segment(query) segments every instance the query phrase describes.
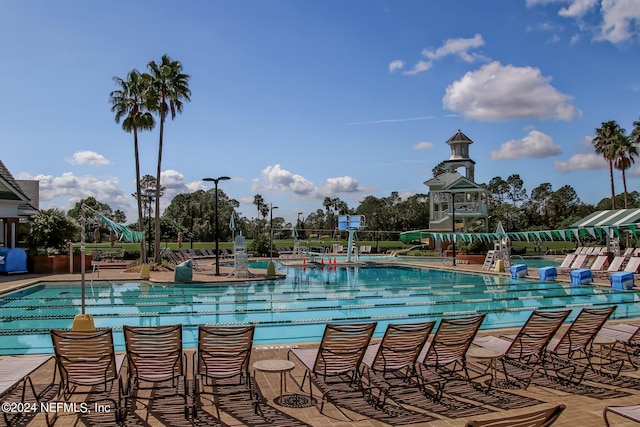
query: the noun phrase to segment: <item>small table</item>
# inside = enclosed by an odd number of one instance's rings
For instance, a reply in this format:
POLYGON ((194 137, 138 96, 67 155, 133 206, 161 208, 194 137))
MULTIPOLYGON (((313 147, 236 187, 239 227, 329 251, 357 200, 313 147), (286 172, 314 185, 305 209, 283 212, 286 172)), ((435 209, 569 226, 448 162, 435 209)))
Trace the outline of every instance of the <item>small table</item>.
POLYGON ((617 342, 615 338, 603 335, 596 335, 592 342, 592 347, 599 347, 599 355, 601 362, 611 359, 611 354, 617 342), (605 353, 605 348, 606 350, 606 356, 605 353))
POLYGON ((303 408, 313 406, 314 402, 309 396, 294 393, 290 394, 286 392, 286 374, 295 368, 295 363, 289 360, 277 359, 266 360, 258 361, 253 364, 254 376, 256 371, 267 373, 280 373, 280 389, 279 396, 272 401, 281 406, 293 408, 303 408))
POLYGON ((467 352, 465 356, 481 361, 488 362, 483 374, 488 374, 492 377, 489 381, 489 387, 494 384, 497 384, 497 360, 504 354, 498 350, 490 348, 480 347, 470 347, 467 352))

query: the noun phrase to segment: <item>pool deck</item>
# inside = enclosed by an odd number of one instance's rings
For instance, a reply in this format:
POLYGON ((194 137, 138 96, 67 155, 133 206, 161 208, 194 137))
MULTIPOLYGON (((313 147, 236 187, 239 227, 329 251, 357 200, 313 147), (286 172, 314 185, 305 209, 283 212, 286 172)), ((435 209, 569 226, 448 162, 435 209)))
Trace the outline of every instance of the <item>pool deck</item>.
MULTIPOLYGON (((630 405, 640 403, 640 390, 623 389, 630 395, 611 399, 598 399, 585 395, 572 394, 557 390, 531 385, 527 391, 515 391, 522 395, 538 399, 544 403, 526 408, 498 411, 471 418, 476 419, 490 419, 542 409, 562 403, 568 406, 554 426, 567 427, 579 425, 582 427, 603 426, 602 409, 609 405, 630 405)), ((357 421, 348 422, 330 405, 325 405, 325 411, 336 419, 320 414, 316 408, 292 409, 279 407, 273 403, 273 398, 279 395, 279 376, 275 374, 257 372, 256 379, 269 403, 290 415, 314 426, 342 426, 365 427, 390 425, 373 419, 363 419, 356 415, 357 421)), ((0 292, 23 287, 39 281, 77 281, 81 278, 80 274, 61 274, 50 276, 25 274, 19 275, 0 276, 0 292)), ((287 359, 287 346, 256 346, 252 354, 252 362, 269 359, 287 359)), ((213 270, 194 271, 193 280, 206 282, 221 281, 229 281, 230 267, 220 267, 221 276, 215 276, 213 270)), ((440 415, 436 415, 440 420, 409 425, 417 426, 448 427, 463 427, 470 418, 449 418, 440 415)), ((105 269, 100 271, 100 277, 94 280, 138 280, 141 274, 135 272, 127 273, 122 270, 105 269)), ((44 366, 34 373, 33 378, 37 383, 44 384, 50 381, 52 373, 52 363, 44 366)), ((158 272, 152 271, 150 279, 157 282, 173 282, 173 272, 158 272)), ((164 424, 142 408, 137 411, 143 419, 148 416, 148 426, 175 425, 164 424)), ((493 274, 508 274, 482 271, 481 266, 463 264, 454 268, 458 271, 478 272, 493 274)), ((82 425, 75 416, 63 416, 55 425, 82 425)), ((613 416, 615 426, 637 426, 635 423, 613 416)), ((430 264, 422 262, 404 264, 453 269, 440 263, 430 264)), ((27 425, 39 426, 44 424, 44 414, 39 414, 27 425)), ((223 413, 223 421, 232 426, 244 425, 223 413)), ((609 286, 608 278, 596 278, 596 285, 609 286)), ((297 378, 301 377, 303 370, 297 365, 293 372, 297 378)), ((264 278, 264 273, 257 269, 255 278, 244 280, 253 280, 264 278)), ((502 333, 503 331, 480 331, 479 335, 502 333)), ((626 374, 640 379, 640 371, 632 371, 626 374)), ((569 281, 569 275, 559 275, 558 280, 569 281)), ((537 269, 528 271, 532 278, 537 277, 537 269)), ((288 381, 288 392, 294 391, 294 384, 288 381)), ((313 344, 304 343, 300 347, 312 347, 313 344)))

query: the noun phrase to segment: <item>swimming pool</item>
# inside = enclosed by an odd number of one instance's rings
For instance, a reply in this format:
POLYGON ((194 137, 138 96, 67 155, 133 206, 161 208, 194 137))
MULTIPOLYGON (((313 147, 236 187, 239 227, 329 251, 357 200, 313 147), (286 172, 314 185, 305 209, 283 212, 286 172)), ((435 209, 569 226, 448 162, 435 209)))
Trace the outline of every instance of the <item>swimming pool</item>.
MULTIPOLYGON (((528 279, 514 279, 504 276, 471 274, 424 268, 372 264, 365 266, 335 266, 279 267, 288 277, 274 281, 214 284, 161 285, 143 281, 87 283, 86 312, 93 315, 96 327, 113 327, 117 349, 123 350, 122 325, 153 325, 183 323, 184 327, 184 344, 186 348, 195 347, 197 339, 197 324, 257 324, 255 343, 276 345, 298 342, 319 341, 326 322, 375 320, 379 322, 375 336, 382 336, 388 323, 417 322, 445 317, 487 313, 483 329, 520 326, 534 308, 573 308, 572 319, 582 307, 617 304, 613 318, 640 317, 640 294, 636 291, 613 291, 604 288, 588 286, 573 287, 557 282, 541 283, 528 279)), ((75 315, 80 312, 80 283, 42 283, 0 298, 0 354, 51 353, 50 328, 69 328, 75 315)))

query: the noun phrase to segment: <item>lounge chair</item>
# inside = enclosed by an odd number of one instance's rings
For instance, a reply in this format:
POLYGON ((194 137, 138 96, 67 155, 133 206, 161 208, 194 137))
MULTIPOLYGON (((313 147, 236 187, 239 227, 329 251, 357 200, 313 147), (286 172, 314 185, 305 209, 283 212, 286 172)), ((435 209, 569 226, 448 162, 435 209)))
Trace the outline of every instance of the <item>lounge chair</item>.
POLYGON ((323 415, 324 401, 332 403, 348 420, 352 420, 340 407, 340 402, 332 393, 346 383, 356 391, 363 391, 361 379, 360 365, 378 322, 368 322, 366 323, 347 323, 343 324, 331 323, 327 324, 319 347, 310 349, 291 349, 287 354, 289 360, 293 355, 306 368, 302 381, 293 378, 302 391, 307 380, 310 400, 314 402, 313 391, 313 384, 321 391, 322 395, 318 409, 323 415))
MULTIPOLYGON (((588 368, 596 370, 591 359, 591 344, 600 330, 617 306, 611 306, 602 308, 583 308, 560 338, 552 338, 546 348, 546 353, 543 362, 543 367, 547 376, 552 375, 567 383, 580 384, 588 368)), ((613 374, 617 377, 622 367, 621 363, 612 362, 607 364, 614 370, 613 374)))
MULTIPOLYGON (((52 359, 52 355, 40 355, 36 356, 15 356, 0 359, 0 372, 2 372, 0 379, 0 399, 4 402, 13 402, 23 404, 36 404, 39 410, 41 398, 52 388, 53 384, 49 384, 43 389, 37 390, 31 377, 32 373, 52 359), (17 393, 20 393, 20 400, 13 398, 9 399, 6 397, 17 393), (27 396, 29 390, 31 395, 27 396)), ((20 421, 24 416, 29 414, 29 411, 21 410, 17 410, 13 412, 6 410, 2 411, 5 425, 10 426, 20 421)))
POLYGON ((211 327, 199 325, 197 352, 193 354, 194 401, 193 412, 195 416, 202 405, 202 396, 207 394, 213 397, 212 402, 216 410, 217 418, 220 419, 220 399, 225 396, 236 395, 244 395, 251 402, 255 412, 259 411, 257 396, 250 373, 249 366, 255 329, 255 325, 245 326, 223 326, 211 327))
POLYGON ((377 401, 379 406, 384 406, 390 390, 394 387, 401 387, 418 386, 417 375, 415 365, 416 361, 436 322, 429 322, 406 324, 389 324, 380 343, 371 345, 367 349, 362 361, 363 367, 363 381, 367 383, 369 395, 373 398, 373 392, 378 391, 377 401))
MULTIPOLYGON (((104 393, 94 397, 93 402, 108 401, 110 405, 108 413, 113 415, 117 424, 121 423, 123 419, 122 398, 125 393, 120 375, 120 370, 125 355, 116 355, 113 340, 112 329, 85 330, 50 330, 56 362, 56 370, 54 379, 58 373, 60 377, 59 391, 52 401, 69 401, 72 394, 83 394, 89 396, 93 393, 97 393, 96 388, 101 385, 104 393)), ((52 418, 52 424, 57 420, 57 414, 52 418)))
POLYGON ((471 380, 466 363, 466 353, 475 337, 485 317, 485 313, 480 315, 457 318, 445 318, 441 319, 436 333, 431 341, 427 343, 418 358, 418 376, 423 392, 429 397, 439 400, 442 396, 443 386, 446 382, 441 381, 445 376, 452 377, 457 376, 458 372, 463 372, 465 379, 471 380), (431 394, 430 388, 437 387, 435 395, 431 394))
POLYGON ((571 253, 566 255, 561 264, 557 266, 558 271, 565 271, 565 272, 570 270, 573 263, 578 255, 577 253, 571 253))
POLYGON ((138 391, 144 389, 157 391, 160 387, 175 389, 175 395, 181 397, 182 402, 178 401, 180 408, 184 408, 184 416, 188 419, 190 407, 188 403, 186 356, 183 352, 182 341, 182 325, 177 325, 144 327, 123 325, 123 329, 126 348, 127 372, 127 392, 126 401, 138 398, 138 391), (151 383, 146 388, 143 383, 151 383), (182 384, 182 391, 179 389, 182 384))
POLYGON ((543 360, 546 346, 571 312, 570 310, 540 311, 535 309, 520 329, 516 335, 505 335, 501 337, 485 336, 474 339, 473 344, 482 347, 492 349, 501 354, 491 363, 500 363, 506 384, 523 385, 524 390, 528 387, 533 376, 537 371, 543 360))
POLYGON ((603 273, 608 274, 606 275, 613 273, 621 271, 622 267, 626 260, 626 258, 622 256, 616 256, 611 262, 608 267, 603 273))
POLYGON ((605 264, 607 264, 608 260, 608 256, 606 255, 598 255, 594 261, 589 267, 593 274, 594 273, 602 272, 604 269, 605 264))
POLYGON ((608 414, 612 413, 630 420, 640 423, 640 405, 632 405, 628 406, 608 406, 604 408, 603 413, 603 417, 606 427, 612 426, 608 418, 608 414))
POLYGON ((598 335, 603 335, 614 339, 619 343, 623 345, 626 354, 631 365, 637 368, 638 367, 632 358, 640 356, 640 325, 621 323, 613 323, 609 324, 605 324, 600 331, 598 335))
POLYGON ((624 272, 629 272, 635 274, 637 274, 640 269, 640 257, 636 256, 630 258, 623 269, 624 272))
POLYGON ((483 421, 469 421, 466 425, 466 427, 547 427, 552 425, 559 417, 566 408, 565 404, 561 404, 554 407, 547 409, 518 415, 483 421))

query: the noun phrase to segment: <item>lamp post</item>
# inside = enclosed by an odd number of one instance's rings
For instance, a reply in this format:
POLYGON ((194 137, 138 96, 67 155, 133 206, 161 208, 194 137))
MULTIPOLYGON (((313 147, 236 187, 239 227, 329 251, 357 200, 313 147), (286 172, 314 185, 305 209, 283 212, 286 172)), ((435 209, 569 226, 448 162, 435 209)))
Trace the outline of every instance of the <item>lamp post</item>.
POLYGON ((269 232, 270 252, 270 259, 272 263, 273 257, 273 235, 272 231, 273 225, 273 210, 278 208, 277 206, 273 206, 273 203, 270 204, 270 227, 269 232))
POLYGON ((303 221, 300 220, 300 216, 303 215, 303 212, 298 212, 297 215, 297 223, 298 233, 300 233, 303 229, 303 221))
POLYGON ((456 231, 455 212, 455 197, 453 192, 442 192, 449 195, 451 199, 452 222, 452 264, 455 268, 456 264, 456 240, 455 235, 456 231))
POLYGON ((214 197, 214 210, 215 232, 215 276, 219 276, 219 232, 218 209, 218 185, 219 181, 230 180, 231 178, 227 176, 223 176, 216 178, 203 178, 203 181, 209 182, 214 181, 214 188, 215 192, 214 197))

